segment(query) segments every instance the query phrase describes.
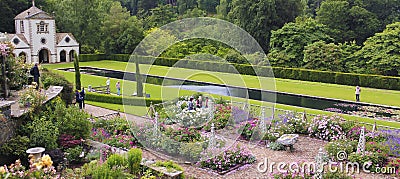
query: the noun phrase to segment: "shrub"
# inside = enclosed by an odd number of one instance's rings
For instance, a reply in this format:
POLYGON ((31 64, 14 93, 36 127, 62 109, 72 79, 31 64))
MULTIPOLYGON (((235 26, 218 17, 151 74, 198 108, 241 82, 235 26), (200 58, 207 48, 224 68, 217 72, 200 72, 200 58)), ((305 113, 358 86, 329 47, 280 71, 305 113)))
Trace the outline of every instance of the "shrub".
POLYGON ((272 150, 276 151, 285 150, 285 147, 281 144, 277 142, 271 142, 268 147, 272 150))
MULTIPOLYGON (((128 177, 126 173, 122 170, 124 169, 120 167, 115 167, 111 169, 112 168, 108 167, 109 166, 104 164, 99 166, 98 167, 91 171, 92 175, 92 179, 103 179, 120 178, 126 178, 128 177)), ((132 177, 131 175, 130 177, 132 177)))
MULTIPOLYGON (((387 140, 385 136, 382 133, 378 132, 373 132, 366 129, 365 130, 365 138, 367 142, 373 142, 371 141, 378 142, 382 142, 387 140)), ((358 126, 351 128, 350 130, 347 134, 347 136, 349 139, 358 141, 359 139, 360 134, 362 129, 362 127, 358 126)))
MULTIPOLYGON (((332 160, 337 161, 338 161, 338 155, 341 152, 346 152, 346 154, 350 154, 354 152, 356 150, 357 146, 357 141, 345 140, 336 140, 329 142, 326 146, 325 144, 325 149, 332 160)), ((342 159, 347 159, 345 158, 339 158, 342 159)), ((339 157, 343 157, 344 156, 339 156, 339 157)))
POLYGON ((127 162, 128 164, 128 168, 131 173, 136 174, 140 171, 140 164, 142 160, 142 150, 137 148, 131 148, 128 152, 127 162))
POLYGON ((57 140, 59 136, 59 130, 57 126, 53 124, 53 122, 45 117, 36 117, 32 122, 27 124, 29 129, 31 129, 30 134, 30 143, 32 147, 36 147, 40 146, 44 147, 48 150, 49 150, 57 148, 57 140))
POLYGON ((196 161, 201 157, 201 153, 204 149, 202 143, 181 143, 180 147, 179 152, 182 156, 191 161, 196 161))
POLYGON ((361 166, 365 164, 366 168, 366 170, 368 170, 371 172, 376 172, 376 168, 385 166, 386 163, 388 159, 388 155, 386 154, 375 152, 371 152, 365 151, 365 152, 364 156, 363 154, 352 153, 348 156, 348 160, 351 162, 356 162, 361 166))
POLYGON ((0 153, 4 155, 10 156, 11 155, 20 156, 25 155, 25 153, 28 148, 30 143, 30 139, 26 136, 21 136, 19 135, 13 138, 12 138, 2 145, 0 147, 0 153))
POLYGON ((127 104, 136 106, 147 105, 145 106, 150 106, 150 104, 157 104, 162 103, 162 100, 160 99, 154 99, 144 98, 146 99, 141 98, 127 97, 122 98, 122 96, 109 95, 105 94, 94 93, 88 92, 85 96, 86 99, 84 100, 99 102, 115 104, 127 104))
POLYGON ((67 160, 71 163, 79 163, 83 161, 83 155, 81 158, 82 151, 83 153, 83 148, 81 146, 77 146, 75 147, 66 149, 65 152, 67 154, 66 156, 67 160))
POLYGON ((77 146, 77 145, 81 144, 82 141, 81 140, 77 140, 74 136, 66 134, 61 134, 59 138, 59 143, 61 147, 65 149, 77 146))
POLYGON ((46 115, 47 116, 54 121, 59 130, 61 134, 68 134, 73 136, 77 139, 86 139, 90 134, 91 128, 92 130, 92 125, 88 119, 89 115, 85 112, 74 106, 66 107, 59 98, 58 98, 51 103, 53 104, 49 106, 47 110, 46 115))
POLYGON ((118 154, 111 154, 113 155, 109 156, 106 162, 108 167, 110 168, 119 167, 124 167, 126 163, 125 158, 122 156, 118 154))
POLYGON ((50 71, 46 71, 48 72, 43 72, 41 76, 41 80, 43 84, 44 88, 46 88, 46 89, 51 86, 62 86, 63 88, 61 95, 62 100, 67 104, 71 104, 73 100, 74 96, 73 89, 73 84, 68 81, 65 77, 59 74, 54 73, 50 71))
POLYGON ((308 129, 309 135, 315 137, 319 139, 330 141, 332 140, 336 140, 342 138, 344 135, 343 131, 340 125, 339 125, 341 120, 343 120, 341 117, 337 116, 316 116, 312 121, 308 129))

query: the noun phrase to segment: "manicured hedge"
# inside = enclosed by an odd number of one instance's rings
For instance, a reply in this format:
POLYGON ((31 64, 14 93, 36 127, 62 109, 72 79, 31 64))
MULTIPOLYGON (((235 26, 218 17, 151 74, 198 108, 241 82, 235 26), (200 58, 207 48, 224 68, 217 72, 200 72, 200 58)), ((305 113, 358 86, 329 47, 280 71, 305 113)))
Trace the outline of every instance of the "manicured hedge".
MULTIPOLYGON (((94 93, 88 92, 85 96, 85 100, 97 102, 107 103, 116 104, 123 104, 123 100, 121 96, 112 95, 108 94, 104 94, 94 93)), ((124 103, 127 104, 136 106, 140 106, 143 105, 143 98, 125 97, 124 98, 124 103)), ((151 103, 154 104, 162 103, 162 100, 160 99, 151 99, 145 98, 146 106, 150 106, 151 103)))
MULTIPOLYGON (((238 73, 245 75, 256 75, 256 71, 259 76, 270 77, 272 69, 273 71, 274 77, 278 78, 289 79, 318 82, 337 84, 354 86, 359 85, 357 86, 396 90, 400 90, 400 77, 393 77, 376 75, 360 74, 333 72, 313 70, 294 68, 275 67, 259 66, 255 66, 243 64, 235 64, 219 62, 191 60, 183 60, 168 58, 157 57, 152 64, 160 66, 177 67, 202 70, 211 71, 230 73, 238 73)), ((81 55, 81 61, 109 60, 128 62, 131 55, 127 54, 118 54, 110 55, 98 54, 96 55, 81 55)), ((145 64, 151 64, 152 57, 140 57, 140 63, 145 64)))

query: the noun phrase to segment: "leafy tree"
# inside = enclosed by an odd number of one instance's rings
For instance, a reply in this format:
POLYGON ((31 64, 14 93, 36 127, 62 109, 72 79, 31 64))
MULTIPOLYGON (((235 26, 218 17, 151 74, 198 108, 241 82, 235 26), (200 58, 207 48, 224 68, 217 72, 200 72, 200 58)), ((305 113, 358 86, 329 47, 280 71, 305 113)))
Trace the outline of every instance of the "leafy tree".
POLYGON ((362 68, 359 67, 357 62, 358 60, 358 59, 355 55, 355 53, 361 49, 361 46, 357 45, 354 40, 353 42, 349 42, 338 44, 341 49, 342 55, 342 60, 345 65, 342 71, 343 72, 362 73, 363 73, 362 68))
POLYGON ((359 59, 361 64, 365 62, 368 69, 368 73, 382 74, 383 75, 398 76, 400 67, 400 21, 392 24, 387 25, 386 29, 382 32, 378 33, 371 37, 366 40, 362 49, 356 54, 359 59))
POLYGON ((158 0, 138 0, 138 5, 139 9, 146 11, 147 11, 156 7, 157 7, 158 0))
POLYGON ((137 96, 139 97, 143 97, 143 82, 142 77, 140 73, 139 58, 136 57, 135 62, 136 76, 137 92, 137 96))
POLYGON ((230 12, 231 8, 231 4, 232 0, 220 0, 219 5, 216 7, 217 17, 223 19, 227 19, 228 13, 230 12))
POLYGON ((108 54, 128 53, 132 53, 137 44, 143 39, 143 34, 142 25, 141 21, 138 20, 136 16, 130 16, 130 15, 126 8, 122 7, 119 2, 114 2, 111 8, 109 13, 105 17, 102 25, 103 41, 103 45, 104 51, 108 54))
MULTIPOLYGON (((82 53, 87 53, 85 49, 100 49, 102 43, 101 32, 99 29, 101 29, 103 19, 109 11, 113 0, 47 0, 48 6, 48 12, 54 12, 57 23, 58 31, 69 32, 73 33, 80 43, 82 47, 81 50, 82 53)), ((88 52, 92 54, 92 50, 88 52)))
POLYGON ((75 83, 76 89, 80 90, 81 88, 81 77, 80 73, 79 58, 77 54, 75 52, 74 54, 74 58, 75 58, 74 62, 75 76, 75 83))
POLYGON ((172 35, 169 31, 163 30, 157 28, 153 28, 151 29, 146 31, 145 34, 146 37, 144 41, 141 42, 141 49, 145 51, 144 54, 151 56, 157 56, 166 49, 163 48, 173 45, 172 43, 174 43, 177 39, 176 37, 172 35))
POLYGON ((318 21, 326 25, 332 29, 330 36, 334 38, 338 42, 346 42, 356 40, 357 43, 360 44, 368 37, 372 35, 379 30, 379 22, 375 14, 372 13, 362 7, 362 3, 352 2, 349 0, 329 0, 322 2, 320 8, 317 12, 317 17, 318 21))
POLYGON ((304 47, 315 42, 320 41, 332 42, 334 40, 327 34, 329 30, 325 25, 319 23, 315 20, 311 18, 302 17, 298 17, 294 23, 293 22, 285 24, 282 28, 272 32, 270 47, 271 48, 270 52, 268 56, 270 61, 272 65, 284 66, 295 67, 300 67, 304 64, 303 59, 303 53, 304 47))
POLYGON ((304 67, 307 68, 312 69, 316 69, 326 71, 342 71, 344 67, 344 65, 342 62, 342 57, 341 48, 333 43, 328 44, 323 41, 319 41, 314 43, 313 43, 305 47, 304 52, 304 58, 303 60, 305 63, 304 67))
POLYGON ((216 8, 219 4, 219 0, 198 0, 198 4, 199 8, 204 10, 209 13, 216 13, 216 8))
POLYGON ((246 1, 236 0, 232 0, 232 8, 228 15, 230 20, 237 25, 243 28, 253 36, 258 42, 265 51, 268 51, 271 30, 275 30, 281 28, 285 23, 293 21, 302 11, 302 5, 301 0, 250 0, 246 1))
POLYGON ((127 8, 128 12, 129 10, 131 15, 136 15, 138 11, 138 0, 119 0, 119 1, 123 7, 127 8))
POLYGON ((145 29, 148 29, 156 27, 160 27, 176 20, 177 20, 178 15, 176 12, 175 7, 171 6, 173 5, 167 4, 169 5, 165 5, 151 9, 151 15, 145 18, 145 29))
POLYGON ((177 0, 178 13, 181 15, 183 15, 187 10, 192 9, 196 7, 197 7, 197 1, 195 0, 177 0))
POLYGON ((369 11, 370 12, 375 14, 380 22, 380 26, 379 30, 381 31, 386 28, 384 27, 387 25, 393 23, 397 21, 400 21, 400 15, 399 11, 400 7, 400 3, 399 0, 362 0, 363 4, 363 7, 369 11))
POLYGON ((195 9, 187 10, 185 13, 182 17, 185 18, 203 17, 204 17, 208 14, 206 12, 198 8, 193 8, 195 9))

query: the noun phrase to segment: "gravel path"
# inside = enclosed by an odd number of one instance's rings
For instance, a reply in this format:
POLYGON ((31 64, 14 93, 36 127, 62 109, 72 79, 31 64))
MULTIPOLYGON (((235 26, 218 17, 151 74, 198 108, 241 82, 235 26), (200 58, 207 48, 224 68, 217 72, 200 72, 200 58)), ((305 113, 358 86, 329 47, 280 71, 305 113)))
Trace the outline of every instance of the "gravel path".
MULTIPOLYGON (((210 171, 207 171, 191 165, 185 164, 181 164, 185 170, 185 176, 202 179, 212 179, 216 178, 221 179, 256 179, 271 178, 270 167, 266 173, 259 172, 257 168, 258 163, 267 160, 270 166, 274 161, 273 171, 277 171, 278 166, 277 163, 284 162, 289 165, 294 162, 300 163, 306 161, 310 162, 313 161, 318 152, 327 142, 325 141, 315 139, 305 136, 300 136, 297 143, 294 146, 294 152, 282 151, 273 151, 263 146, 256 146, 248 143, 238 142, 242 145, 245 146, 256 156, 257 160, 254 164, 245 167, 245 168, 226 174, 222 176, 210 171)), ((100 116, 114 113, 117 111, 114 111, 90 105, 86 105, 86 111, 94 116, 100 116)), ((387 175, 371 174, 361 173, 355 175, 354 178, 373 179, 389 179, 396 178, 387 175)), ((163 159, 159 156, 143 149, 143 157, 147 159, 157 160, 161 160, 163 159)), ((147 119, 137 116, 121 113, 121 116, 126 116, 128 120, 131 120, 140 123, 147 119)))

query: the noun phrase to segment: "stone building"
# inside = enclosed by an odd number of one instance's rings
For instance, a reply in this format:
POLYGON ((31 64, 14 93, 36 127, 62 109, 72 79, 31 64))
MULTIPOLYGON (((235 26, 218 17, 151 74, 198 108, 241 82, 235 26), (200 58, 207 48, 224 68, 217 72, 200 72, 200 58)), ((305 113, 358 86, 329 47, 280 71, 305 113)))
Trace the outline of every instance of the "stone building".
POLYGON ((14 18, 15 22, 15 28, 16 34, 8 34, 7 37, 13 44, 15 48, 13 52, 16 57, 24 56, 27 63, 49 63, 68 62, 73 61, 75 53, 79 54, 79 44, 71 33, 56 33, 56 27, 55 18, 47 13, 36 7, 33 0, 32 7, 19 14, 14 18))

